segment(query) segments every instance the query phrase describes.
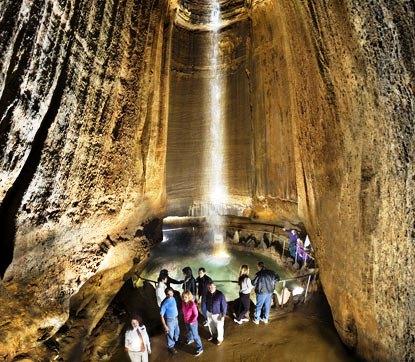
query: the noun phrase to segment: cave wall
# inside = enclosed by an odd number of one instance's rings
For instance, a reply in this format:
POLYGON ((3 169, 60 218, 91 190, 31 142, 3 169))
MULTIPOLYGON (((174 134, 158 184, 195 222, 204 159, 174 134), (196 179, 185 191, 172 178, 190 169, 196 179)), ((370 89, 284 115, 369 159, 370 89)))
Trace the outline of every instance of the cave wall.
POLYGON ((218 72, 213 71, 213 42, 215 37, 211 29, 201 27, 196 29, 178 23, 174 26, 172 34, 169 109, 168 127, 166 188, 167 192, 167 215, 187 215, 189 206, 206 198, 206 186, 209 180, 215 177, 211 169, 205 166, 210 144, 207 138, 209 131, 211 115, 211 85, 214 74, 219 74, 222 93, 221 106, 222 117, 224 124, 224 150, 213 150, 213 152, 223 152, 224 164, 224 178, 231 203, 240 200, 250 199, 252 194, 252 181, 254 177, 251 134, 251 123, 248 80, 246 74, 248 65, 247 44, 250 24, 246 19, 228 25, 220 29, 218 35, 218 72))
MULTIPOLYGON (((415 358, 414 337, 414 319, 415 296, 411 271, 415 264, 414 241, 414 114, 414 3, 409 1, 397 2, 316 1, 294 2, 254 1, 252 5, 253 49, 267 49, 261 54, 254 55, 266 64, 258 74, 259 88, 272 93, 267 108, 275 112, 281 126, 289 128, 293 138, 298 208, 298 217, 305 225, 315 246, 322 284, 330 304, 337 330, 345 343, 365 359, 390 361, 411 360, 415 358)), ((283 143, 275 147, 272 141, 267 140, 265 147, 277 158, 283 143)))
MULTIPOLYGON (((86 312, 91 330, 130 268, 133 255, 145 256, 150 246, 137 228, 145 220, 161 214, 166 200, 165 167, 169 168, 167 137, 167 116, 175 121, 178 108, 186 106, 186 98, 195 99, 195 112, 206 105, 189 90, 205 81, 203 67, 187 70, 176 56, 179 49, 184 58, 194 53, 182 42, 173 43, 183 35, 166 20, 175 17, 164 1, 17 0, 0 2, 0 215, 6 227, 1 239, 0 313, 2 317, 0 336, 0 354, 6 358, 27 350, 55 332, 66 321, 71 298, 82 304, 84 294, 93 294, 86 299, 94 306, 99 288, 104 288, 106 297, 93 312, 86 312), (115 274, 100 279, 108 270, 115 274)), ((228 20, 235 10, 244 24, 233 23, 223 30, 222 52, 229 65, 235 59, 228 76, 228 127, 236 137, 226 147, 236 152, 244 146, 243 156, 232 161, 232 193, 253 196, 258 217, 303 221, 316 248, 322 282, 338 331, 344 342, 368 360, 414 360, 414 284, 411 272, 414 266, 414 61, 414 6, 412 1, 287 1, 255 0, 247 2, 226 2, 228 20), (252 129, 252 140, 240 130, 239 119, 243 130, 252 129)), ((197 158, 186 161, 198 168, 197 158)))
POLYGON ((168 5, 165 1, 136 2, 131 0, 105 1, 64 0, 60 1, 37 0, 33 1, 1 1, 0 8, 0 172, 0 214, 5 230, 1 237, 1 304, 2 326, 0 336, 0 353, 4 358, 26 351, 57 330, 67 318, 70 299, 94 273, 111 270, 113 280, 112 293, 116 293, 122 282, 122 276, 132 265, 132 256, 145 256, 150 246, 137 230, 144 221, 160 214, 164 203, 164 175, 167 113, 168 71, 165 54, 170 28, 163 20, 167 19, 168 5))

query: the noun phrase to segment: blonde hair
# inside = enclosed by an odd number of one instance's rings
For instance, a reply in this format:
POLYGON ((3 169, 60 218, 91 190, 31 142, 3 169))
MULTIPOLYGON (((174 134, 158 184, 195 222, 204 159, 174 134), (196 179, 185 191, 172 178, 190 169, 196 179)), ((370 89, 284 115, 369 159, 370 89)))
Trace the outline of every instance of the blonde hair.
POLYGON ((246 264, 242 265, 241 265, 239 273, 239 276, 246 275, 250 274, 249 273, 249 269, 248 265, 244 265, 246 264))
POLYGON ((182 300, 186 299, 184 298, 187 297, 189 301, 193 301, 194 298, 192 294, 189 290, 187 290, 183 292, 182 295, 182 300))

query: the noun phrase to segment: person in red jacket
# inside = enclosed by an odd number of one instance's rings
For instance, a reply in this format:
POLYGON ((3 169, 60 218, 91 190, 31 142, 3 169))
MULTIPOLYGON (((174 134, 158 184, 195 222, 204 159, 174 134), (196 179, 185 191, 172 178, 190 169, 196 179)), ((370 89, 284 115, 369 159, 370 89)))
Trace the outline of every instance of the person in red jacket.
POLYGON ((195 356, 198 356, 203 353, 203 348, 202 344, 201 339, 198 332, 198 311, 197 304, 194 302, 192 293, 188 289, 182 293, 182 311, 183 317, 188 334, 187 337, 187 344, 190 344, 194 342, 196 347, 195 356))

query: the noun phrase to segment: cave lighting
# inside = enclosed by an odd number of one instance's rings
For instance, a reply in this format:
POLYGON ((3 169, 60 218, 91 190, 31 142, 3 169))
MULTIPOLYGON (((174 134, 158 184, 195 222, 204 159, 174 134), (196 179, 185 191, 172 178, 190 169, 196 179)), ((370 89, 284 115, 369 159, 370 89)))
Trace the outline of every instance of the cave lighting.
POLYGON ((300 295, 304 292, 304 288, 300 286, 297 286, 293 288, 292 294, 293 296, 300 295))

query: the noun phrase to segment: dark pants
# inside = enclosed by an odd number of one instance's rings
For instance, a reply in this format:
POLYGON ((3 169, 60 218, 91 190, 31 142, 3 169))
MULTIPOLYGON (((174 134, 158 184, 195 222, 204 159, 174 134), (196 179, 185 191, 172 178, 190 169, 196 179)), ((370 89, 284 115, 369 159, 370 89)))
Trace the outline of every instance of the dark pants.
POLYGON ((207 318, 207 313, 206 298, 207 297, 203 296, 201 298, 201 313, 204 318, 205 321, 207 318))
POLYGON ((246 314, 249 312, 250 306, 250 298, 249 294, 239 293, 239 306, 237 314, 237 320, 242 320, 240 319, 246 318, 246 314))

